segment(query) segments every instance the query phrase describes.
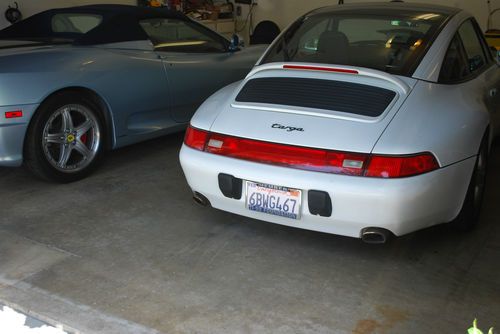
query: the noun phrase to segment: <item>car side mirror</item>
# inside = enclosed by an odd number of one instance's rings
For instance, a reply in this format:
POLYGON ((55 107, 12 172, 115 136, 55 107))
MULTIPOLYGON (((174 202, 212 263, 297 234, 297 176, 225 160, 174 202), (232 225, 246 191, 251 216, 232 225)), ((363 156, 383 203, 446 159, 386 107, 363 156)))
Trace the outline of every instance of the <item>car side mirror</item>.
POLYGON ((481 58, 480 54, 469 59, 469 67, 471 72, 473 72, 480 68, 484 65, 484 61, 482 56, 481 58))
POLYGON ((231 42, 229 48, 230 51, 236 51, 240 50, 240 48, 244 46, 243 40, 241 40, 239 36, 236 34, 234 34, 231 39, 231 42))
POLYGON ((317 51, 318 49, 318 45, 319 39, 317 38, 313 38, 315 39, 308 40, 303 47, 305 49, 309 51, 317 51))

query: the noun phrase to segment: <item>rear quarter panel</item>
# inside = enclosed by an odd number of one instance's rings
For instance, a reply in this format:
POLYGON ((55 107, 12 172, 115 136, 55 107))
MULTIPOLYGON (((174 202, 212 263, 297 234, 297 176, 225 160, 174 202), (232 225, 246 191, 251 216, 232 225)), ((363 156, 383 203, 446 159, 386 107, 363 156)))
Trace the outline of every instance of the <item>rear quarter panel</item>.
POLYGON ((446 166, 471 157, 477 155, 481 141, 490 122, 490 116, 487 106, 487 80, 485 74, 473 80, 465 83, 453 85, 448 85, 419 81, 401 109, 385 131, 375 146, 373 152, 379 154, 411 154, 428 151, 434 153, 442 167, 446 166))

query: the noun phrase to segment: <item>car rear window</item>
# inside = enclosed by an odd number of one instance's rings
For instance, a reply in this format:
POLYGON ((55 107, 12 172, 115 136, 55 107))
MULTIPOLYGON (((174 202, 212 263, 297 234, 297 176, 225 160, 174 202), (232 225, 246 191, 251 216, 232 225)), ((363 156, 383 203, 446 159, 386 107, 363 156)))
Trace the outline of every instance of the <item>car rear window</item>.
POLYGON ((432 42, 447 17, 443 14, 419 12, 378 15, 331 12, 305 16, 294 23, 282 36, 267 53, 263 59, 262 63, 278 62, 306 62, 357 66, 375 69, 395 74, 410 76, 428 47, 432 42))

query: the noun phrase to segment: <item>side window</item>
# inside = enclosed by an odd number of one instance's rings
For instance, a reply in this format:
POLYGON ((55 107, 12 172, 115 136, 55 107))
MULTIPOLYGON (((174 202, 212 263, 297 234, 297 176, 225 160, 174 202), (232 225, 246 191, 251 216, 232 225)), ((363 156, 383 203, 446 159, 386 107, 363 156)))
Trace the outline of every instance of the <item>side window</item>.
POLYGON ((216 34, 210 34, 210 31, 189 22, 175 19, 161 19, 152 19, 142 20, 140 24, 154 45, 156 50, 161 51, 175 52, 198 53, 225 52, 227 47, 216 34))
POLYGON ((487 65, 488 61, 484 52, 484 49, 482 45, 476 30, 472 21, 468 20, 459 28, 458 32, 462 41, 467 57, 468 64, 470 72, 473 73, 480 71, 483 67, 487 65))
POLYGON ((84 34, 98 26, 102 21, 102 17, 99 15, 84 14, 64 13, 53 15, 52 22, 52 28, 53 32, 58 33, 71 33, 84 34))
POLYGON ((465 79, 470 73, 469 65, 462 44, 462 42, 458 34, 456 34, 453 39, 445 56, 445 58, 441 69, 439 81, 444 83, 448 83, 459 82, 465 79))

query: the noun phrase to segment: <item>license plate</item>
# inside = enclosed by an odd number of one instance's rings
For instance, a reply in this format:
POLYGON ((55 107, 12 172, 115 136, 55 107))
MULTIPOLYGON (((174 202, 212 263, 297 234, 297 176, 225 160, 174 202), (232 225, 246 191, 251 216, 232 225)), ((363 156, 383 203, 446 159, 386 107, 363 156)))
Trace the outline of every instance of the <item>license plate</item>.
POLYGON ((294 219, 300 219, 300 212, 302 191, 285 187, 246 181, 246 207, 250 210, 284 217, 294 219))

